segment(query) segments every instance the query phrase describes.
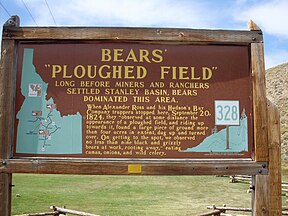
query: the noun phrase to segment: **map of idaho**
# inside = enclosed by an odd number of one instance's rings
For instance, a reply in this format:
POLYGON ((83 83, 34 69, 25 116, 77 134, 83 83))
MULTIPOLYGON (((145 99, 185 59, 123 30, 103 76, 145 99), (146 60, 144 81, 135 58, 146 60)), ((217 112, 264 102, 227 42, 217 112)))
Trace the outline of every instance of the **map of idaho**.
POLYGON ((24 48, 21 84, 21 92, 25 99, 16 117, 18 120, 16 147, 16 153, 33 154, 82 154, 82 117, 78 111, 75 115, 60 116, 60 111, 57 110, 57 104, 54 104, 53 97, 46 101, 46 95, 48 84, 44 82, 38 73, 37 73, 33 64, 33 49, 24 48))

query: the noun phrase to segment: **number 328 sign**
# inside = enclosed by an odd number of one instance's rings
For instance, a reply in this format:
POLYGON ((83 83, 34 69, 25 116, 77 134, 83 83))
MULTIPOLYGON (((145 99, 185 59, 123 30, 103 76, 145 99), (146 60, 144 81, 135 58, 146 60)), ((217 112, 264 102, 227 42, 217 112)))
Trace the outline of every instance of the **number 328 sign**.
POLYGON ((239 101, 235 100, 215 100, 215 125, 239 125, 240 123, 240 116, 239 105, 239 101))

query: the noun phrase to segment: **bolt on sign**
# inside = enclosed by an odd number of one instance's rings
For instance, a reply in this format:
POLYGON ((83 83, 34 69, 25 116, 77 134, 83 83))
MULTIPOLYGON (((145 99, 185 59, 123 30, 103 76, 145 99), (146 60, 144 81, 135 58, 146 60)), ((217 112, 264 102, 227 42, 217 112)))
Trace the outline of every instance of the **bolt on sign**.
POLYGON ((207 159, 224 158, 251 158, 253 141, 252 102, 252 83, 251 79, 249 45, 225 45, 154 43, 91 41, 84 42, 60 42, 20 43, 18 47, 18 62, 16 80, 16 96, 14 156, 76 157, 83 158, 119 158, 186 159, 203 158, 207 159))

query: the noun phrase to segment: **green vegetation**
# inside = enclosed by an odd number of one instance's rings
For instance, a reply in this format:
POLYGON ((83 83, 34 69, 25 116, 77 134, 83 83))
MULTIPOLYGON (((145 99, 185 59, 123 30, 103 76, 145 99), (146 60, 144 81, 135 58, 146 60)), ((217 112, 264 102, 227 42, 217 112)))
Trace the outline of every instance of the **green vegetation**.
POLYGON ((251 194, 246 192, 250 184, 244 183, 231 184, 228 177, 202 176, 92 176, 86 175, 82 176, 70 175, 44 175, 22 174, 14 174, 13 179, 14 189, 13 187, 12 214, 17 214, 41 212, 49 211, 49 206, 54 205, 61 207, 66 206, 66 208, 97 214, 104 216, 113 215, 129 215, 133 216, 142 215, 169 215, 174 216, 195 215, 198 213, 207 212, 206 206, 214 204, 219 205, 227 204, 227 206, 244 207, 250 207, 251 199, 251 194))
MULTIPOLYGON (((147 215, 160 216, 175 216, 196 215, 199 213, 208 212, 205 206, 214 204, 218 206, 224 205, 236 207, 251 207, 251 193, 246 193, 249 188, 249 183, 237 183, 235 184, 229 183, 229 177, 201 176, 107 176, 77 175, 44 175, 22 174, 13 174, 13 183, 14 185, 12 197, 12 215, 28 213, 45 212, 49 211, 49 207, 53 205, 96 214, 103 216, 111 216, 115 215, 120 216, 143 216, 147 215)), ((282 161, 282 181, 288 181, 288 162, 282 161)), ((283 198, 283 206, 287 203, 283 198)))
MULTIPOLYGON (((44 175, 22 174, 13 174, 13 184, 12 211, 13 215, 26 213, 47 212, 52 204, 61 207, 66 206, 66 208, 97 214, 104 216, 130 216, 146 215, 161 216, 175 216, 196 215, 199 213, 208 212, 205 206, 214 204, 218 206, 226 205, 236 207, 251 207, 251 193, 246 193, 249 188, 249 183, 237 183, 235 184, 229 183, 229 177, 201 176, 107 176, 77 175, 44 175)), ((288 162, 282 161, 282 181, 288 181, 288 162)), ((286 205, 286 200, 283 198, 283 205, 286 205)))

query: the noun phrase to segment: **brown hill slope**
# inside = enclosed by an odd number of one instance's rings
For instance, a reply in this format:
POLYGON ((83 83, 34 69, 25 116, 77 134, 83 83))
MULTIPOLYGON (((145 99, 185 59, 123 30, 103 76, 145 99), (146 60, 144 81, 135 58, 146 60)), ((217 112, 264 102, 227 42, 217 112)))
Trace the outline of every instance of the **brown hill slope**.
POLYGON ((288 160, 288 63, 284 64, 282 64, 272 68, 266 70, 266 74, 267 98, 273 102, 276 105, 280 112, 281 128, 281 132, 282 154, 282 159, 288 160))

